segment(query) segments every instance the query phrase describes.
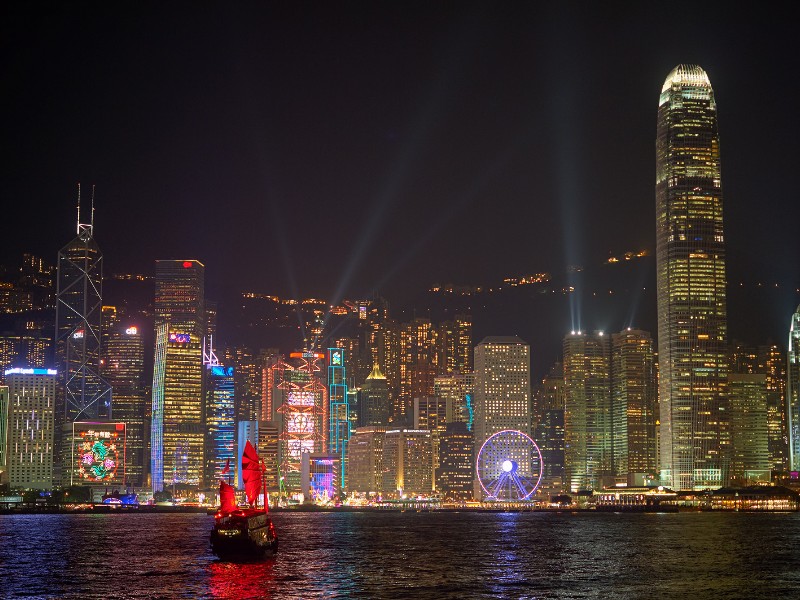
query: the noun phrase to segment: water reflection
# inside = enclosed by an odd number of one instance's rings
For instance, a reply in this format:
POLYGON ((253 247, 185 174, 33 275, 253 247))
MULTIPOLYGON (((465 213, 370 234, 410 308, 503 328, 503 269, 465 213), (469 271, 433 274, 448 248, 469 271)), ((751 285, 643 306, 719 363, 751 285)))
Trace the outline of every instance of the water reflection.
POLYGON ((276 591, 276 581, 275 558, 263 561, 244 563, 236 563, 216 560, 209 564, 209 591, 211 596, 215 598, 230 598, 240 600, 251 598, 274 598, 276 591))

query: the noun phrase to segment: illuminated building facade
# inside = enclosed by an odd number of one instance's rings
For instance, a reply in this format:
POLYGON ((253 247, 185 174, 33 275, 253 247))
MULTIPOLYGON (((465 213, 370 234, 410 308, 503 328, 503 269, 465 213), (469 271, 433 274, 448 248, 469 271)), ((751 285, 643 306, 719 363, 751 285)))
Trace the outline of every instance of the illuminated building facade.
POLYGON ((658 418, 657 385, 652 338, 648 332, 631 328, 612 335, 611 364, 612 378, 611 403, 613 457, 614 471, 617 476, 626 476, 630 486, 643 486, 646 480, 654 480, 657 475, 656 425, 658 418))
POLYGON ((610 338, 601 332, 592 333, 576 332, 565 336, 563 343, 564 396, 565 471, 566 485, 570 491, 602 489, 603 477, 613 475, 612 446, 610 352, 610 338))
POLYGON ((25 368, 14 368, 6 371, 5 376, 8 387, 7 456, 8 480, 11 489, 37 489, 44 490, 53 488, 54 426, 57 372, 51 369, 25 368))
POLYGON ((79 197, 77 236, 58 252, 57 277, 55 346, 57 370, 59 378, 55 412, 55 444, 61 459, 56 461, 56 476, 59 480, 72 463, 69 449, 61 440, 71 432, 71 422, 87 420, 93 421, 111 419, 111 388, 100 375, 103 256, 93 236, 93 204, 90 224, 80 224, 80 201, 79 197))
POLYGON ((72 458, 69 485, 87 485, 100 486, 123 485, 126 480, 126 424, 119 422, 74 422, 68 438, 72 458))
POLYGON ((452 321, 442 322, 437 329, 436 345, 437 359, 437 374, 442 375, 457 372, 471 372, 473 367, 472 324, 472 316, 463 314, 457 314, 452 321))
POLYGON ((400 386, 399 393, 394 399, 393 424, 404 426, 411 425, 413 418, 413 398, 417 396, 433 395, 433 381, 437 371, 436 337, 430 319, 416 318, 412 322, 404 324, 400 330, 400 343, 399 364, 400 386))
POLYGON ((769 437, 767 411, 767 390, 765 374, 747 374, 731 373, 728 377, 728 387, 730 403, 730 420, 735 426, 731 428, 731 448, 730 477, 732 481, 741 485, 752 485, 759 482, 769 482, 771 478, 771 468, 769 450, 769 437))
POLYGON ((465 422, 455 422, 446 424, 445 431, 439 434, 438 464, 436 471, 435 489, 441 493, 444 500, 454 502, 463 502, 472 500, 474 492, 475 467, 473 458, 474 454, 474 439, 465 422))
POLYGON ((351 436, 351 428, 349 400, 345 362, 345 350, 341 348, 328 348, 328 393, 329 405, 328 428, 328 453, 339 456, 339 466, 338 473, 341 480, 336 483, 337 491, 345 490, 347 445, 351 436))
POLYGON ((282 403, 276 410, 281 416, 283 426, 281 450, 282 458, 281 471, 287 491, 304 493, 301 480, 301 453, 319 453, 323 451, 327 426, 327 390, 320 377, 324 355, 311 351, 290 353, 290 362, 281 361, 275 366, 277 387, 281 391, 282 403))
POLYGON ((474 410, 475 378, 473 372, 457 372, 436 377, 434 381, 434 395, 444 400, 445 406, 445 423, 463 422, 467 424, 468 430, 472 431, 474 420, 474 410))
POLYGON ((236 438, 234 368, 215 364, 206 364, 205 369, 205 432, 206 436, 205 457, 205 485, 210 488, 217 484, 220 478, 225 478, 222 472, 227 465, 231 473, 238 458, 236 454, 236 438))
POLYGON ((341 473, 342 458, 339 454, 317 453, 302 453, 301 458, 301 481, 305 500, 323 503, 331 502, 338 498, 342 495, 343 489, 340 484, 343 480, 341 473))
POLYGON ((376 363, 372 371, 367 377, 359 392, 358 408, 360 417, 359 426, 385 426, 389 424, 392 407, 390 400, 387 380, 376 363))
POLYGON ((720 158, 716 103, 708 75, 697 65, 679 65, 666 77, 659 100, 656 151, 656 197, 658 340, 660 403, 660 483, 678 490, 694 490, 718 487, 726 482, 730 447, 727 389, 727 322, 725 256, 720 158))
POLYGON ((790 470, 795 471, 800 470, 800 305, 792 316, 790 324, 787 360, 787 389, 786 394, 789 425, 789 454, 791 461, 790 470))
POLYGON ((535 435, 533 436, 540 448, 542 456, 544 478, 563 480, 565 473, 565 444, 564 421, 565 406, 564 393, 564 374, 562 362, 556 362, 543 379, 536 393, 535 412, 535 435))
POLYGON ((149 458, 145 453, 149 436, 149 422, 146 418, 148 400, 144 388, 144 344, 141 331, 138 326, 129 324, 125 326, 119 324, 109 331, 104 352, 106 357, 103 367, 103 376, 111 386, 114 400, 114 417, 116 421, 126 423, 126 485, 141 487, 146 484, 146 477, 149 470, 149 458))
POLYGON ((0 373, 15 367, 24 367, 45 368, 50 361, 48 357, 51 349, 51 340, 45 337, 26 335, 7 334, 0 336, 0 373))
POLYGON ((353 433, 348 449, 348 466, 347 493, 369 496, 375 496, 381 493, 383 472, 382 466, 383 448, 386 427, 358 427, 353 433))
POLYGON ((382 457, 382 492, 385 497, 401 498, 421 495, 426 496, 431 494, 433 490, 433 474, 434 460, 431 432, 426 430, 417 430, 403 429, 386 431, 384 437, 382 457))
POLYGON ((264 475, 266 487, 269 492, 277 492, 280 488, 280 476, 279 467, 281 462, 280 447, 280 439, 281 429, 280 424, 276 421, 260 421, 258 424, 258 442, 255 446, 261 459, 263 460, 265 468, 264 475))
POLYGON ((236 444, 237 442, 237 459, 235 464, 236 482, 237 489, 244 490, 244 481, 242 475, 242 463, 241 459, 248 441, 256 448, 258 448, 259 430, 259 422, 255 421, 240 421, 236 423, 237 429, 236 444))
POLYGON ((156 334, 152 397, 151 444, 151 478, 154 492, 170 486, 196 487, 201 485, 205 466, 204 454, 205 442, 203 383, 203 348, 201 340, 206 328, 204 312, 204 265, 196 260, 157 260, 156 266, 155 291, 155 316, 156 334))
MULTIPOLYGON (((518 337, 512 336, 486 337, 474 350, 475 380, 474 423, 475 446, 478 450, 491 435, 504 430, 518 430, 529 436, 531 423, 530 376, 530 346, 518 337)), ((526 453, 520 451, 519 455, 510 455, 525 471, 530 458, 526 453)), ((479 483, 475 481, 475 497, 480 497, 482 493, 479 483)), ((499 466, 495 476, 500 476, 499 466)))
POLYGON ((9 390, 8 386, 0 385, 0 485, 8 483, 7 468, 8 470, 7 453, 8 431, 9 405, 9 390))

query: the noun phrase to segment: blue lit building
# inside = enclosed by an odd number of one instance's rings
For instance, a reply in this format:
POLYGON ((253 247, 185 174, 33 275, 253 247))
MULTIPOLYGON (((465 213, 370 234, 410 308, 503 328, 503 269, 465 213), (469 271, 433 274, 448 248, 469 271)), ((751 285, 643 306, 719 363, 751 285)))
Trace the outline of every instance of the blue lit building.
POLYGON ((328 366, 329 418, 328 449, 330 454, 338 455, 341 459, 341 468, 339 474, 340 479, 338 487, 345 490, 346 470, 345 466, 347 447, 351 434, 351 428, 348 392, 346 380, 345 351, 341 348, 328 348, 328 366))
POLYGON ((205 480, 206 486, 212 486, 222 477, 230 479, 235 470, 236 458, 236 433, 234 391, 234 368, 217 365, 206 365, 206 371, 205 392, 206 396, 205 417, 206 423, 205 480), (231 466, 227 477, 221 474, 227 463, 231 466))

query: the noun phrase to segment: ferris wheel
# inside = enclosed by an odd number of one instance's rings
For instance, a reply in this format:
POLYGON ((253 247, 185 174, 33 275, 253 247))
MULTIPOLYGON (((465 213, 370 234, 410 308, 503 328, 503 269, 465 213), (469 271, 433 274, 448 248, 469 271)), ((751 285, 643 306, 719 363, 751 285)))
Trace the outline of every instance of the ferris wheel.
POLYGON ((542 475, 542 455, 538 446, 531 437, 520 431, 514 430, 504 430, 491 435, 480 448, 477 459, 476 470, 479 482, 488 499, 503 501, 521 501, 529 499, 539 486, 542 475))

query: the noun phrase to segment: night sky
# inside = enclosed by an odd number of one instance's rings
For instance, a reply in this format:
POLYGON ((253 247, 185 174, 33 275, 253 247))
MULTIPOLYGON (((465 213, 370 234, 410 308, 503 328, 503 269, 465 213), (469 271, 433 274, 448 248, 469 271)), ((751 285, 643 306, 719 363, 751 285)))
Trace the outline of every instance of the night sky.
MULTIPOLYGON (((528 272, 563 272, 568 264, 600 264, 611 253, 655 248, 654 186, 657 101, 665 77, 677 63, 695 63, 707 70, 718 101, 729 281, 777 283, 787 290, 780 310, 797 303, 800 282, 800 202, 797 197, 798 131, 796 24, 776 10, 767 18, 723 4, 635 3, 624 9, 602 3, 579 11, 538 3, 323 3, 229 4, 125 3, 23 9, 6 3, 2 10, 2 132, 3 262, 15 266, 22 252, 32 251, 55 261, 56 253, 75 233, 76 182, 96 187, 95 235, 105 254, 107 273, 152 272, 155 258, 196 258, 207 264, 206 280, 216 285, 297 297, 362 297, 376 290, 393 299, 428 287, 432 282, 484 283, 528 272)), ((775 308, 753 305, 753 314, 775 308)))

